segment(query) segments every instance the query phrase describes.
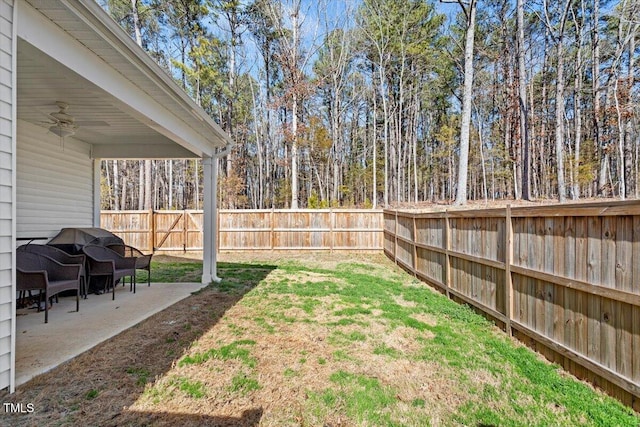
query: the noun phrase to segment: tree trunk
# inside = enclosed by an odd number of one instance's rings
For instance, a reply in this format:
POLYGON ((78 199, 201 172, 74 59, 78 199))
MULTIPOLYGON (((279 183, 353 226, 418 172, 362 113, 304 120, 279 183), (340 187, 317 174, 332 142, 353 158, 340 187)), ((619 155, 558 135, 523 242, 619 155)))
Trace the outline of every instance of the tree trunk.
POLYGON ((563 43, 559 39, 556 50, 557 58, 557 75, 555 101, 555 124, 556 128, 555 135, 555 146, 557 171, 558 193, 559 202, 563 203, 566 202, 566 190, 564 164, 564 137, 565 135, 564 120, 564 54, 563 43))
MULTIPOLYGON (((113 209, 113 192, 111 176, 109 169, 108 161, 103 161, 102 164, 105 167, 101 168, 106 176, 106 184, 109 192, 107 202, 108 200, 108 204, 107 208, 109 209, 113 209)), ((104 202, 104 200, 101 201, 104 202)))
POLYGON ((601 106, 600 83, 600 52, 599 29, 599 0, 593 0, 592 27, 592 79, 593 123, 593 133, 595 148, 600 160, 600 164, 597 185, 597 194, 600 196, 607 196, 606 186, 607 182, 607 167, 609 159, 608 153, 605 152, 601 137, 601 106))
POLYGON ((417 159, 418 139, 417 133, 418 125, 418 110, 419 108, 418 93, 416 89, 414 89, 414 96, 412 112, 413 114, 412 139, 412 155, 413 177, 413 182, 414 202, 418 203, 419 199, 418 188, 418 163, 417 159))
POLYGON ((152 160, 144 160, 144 174, 145 180, 144 189, 145 187, 144 196, 144 208, 142 209, 148 210, 152 209, 152 201, 153 197, 152 184, 152 160))
POLYGON ((143 161, 139 161, 137 162, 139 178, 138 187, 138 192, 137 209, 140 210, 144 209, 144 202, 145 200, 144 195, 145 185, 143 161))
POLYGON ((141 29, 140 24, 138 9, 138 0, 131 0, 131 5, 133 25, 134 28, 135 40, 138 46, 142 47, 141 29))
POLYGON ((258 162, 257 169, 258 174, 257 189, 253 188, 255 192, 257 192, 255 201, 253 207, 259 209, 264 209, 264 173, 263 144, 260 131, 258 127, 259 118, 256 100, 256 95, 254 87, 253 79, 249 79, 251 95, 253 118, 253 129, 256 142, 256 153, 258 162))
POLYGON ((478 118, 478 132, 480 148, 481 163, 482 177, 482 194, 486 204, 488 201, 488 195, 487 184, 486 169, 484 151, 483 144, 484 146, 483 129, 482 118, 478 118))
POLYGON ((549 122, 547 120, 548 115, 549 95, 549 90, 546 75, 550 58, 549 60, 548 46, 547 42, 549 38, 549 30, 545 32, 544 54, 542 76, 542 81, 540 110, 541 123, 538 141, 539 173, 539 196, 550 197, 549 186, 550 180, 546 155, 547 135, 549 122))
POLYGON ((299 198, 298 189, 298 138, 297 134, 298 126, 298 98, 295 90, 292 99, 292 125, 291 129, 292 133, 291 156, 291 209, 298 209, 298 196, 299 198))
MULTIPOLYGON (((576 42, 577 46, 576 57, 576 65, 574 81, 574 125, 575 129, 574 134, 574 155, 572 171, 572 200, 578 200, 580 196, 580 166, 581 150, 582 128, 582 101, 583 79, 583 61, 582 57, 583 37, 583 29, 578 23, 574 15, 574 24, 576 33, 576 42)), ((584 1, 582 1, 582 10, 584 15, 584 1)))
POLYGON ((382 63, 383 59, 383 54, 381 51, 380 56, 381 63, 379 67, 380 81, 379 80, 380 88, 380 93, 383 106, 383 113, 384 127, 383 132, 384 154, 384 206, 386 209, 389 205, 389 122, 387 100, 386 94, 384 88, 384 84, 383 67, 382 63))
MULTIPOLYGON (((562 203, 566 202, 566 188, 565 177, 564 154, 564 140, 565 136, 564 117, 565 111, 564 88, 564 63, 565 59, 564 54, 564 38, 565 28, 569 10, 573 0, 565 0, 565 3, 562 14, 558 23, 559 27, 555 35, 557 68, 556 75, 555 108, 555 148, 557 173, 558 195, 559 201, 562 203)), ((547 0, 544 0, 543 5, 547 19, 546 25, 550 28, 554 28, 547 15, 548 7, 547 0)))
POLYGON ((518 51, 517 55, 518 59, 519 103, 519 117, 522 159, 522 168, 521 191, 522 199, 527 200, 531 200, 530 187, 530 145, 529 140, 528 115, 526 89, 525 49, 524 38, 524 0, 517 0, 518 51))
POLYGON ((636 182, 638 178, 633 175, 634 169, 634 137, 633 114, 630 113, 633 111, 633 95, 635 81, 634 77, 635 69, 636 34, 640 24, 636 23, 632 26, 629 22, 630 30, 629 28, 630 37, 628 37, 629 42, 628 51, 627 73, 625 87, 629 94, 626 103, 623 107, 624 113, 624 158, 625 176, 626 180, 625 187, 627 192, 625 196, 630 196, 637 193, 636 182))
POLYGON ((373 112, 372 135, 373 152, 372 155, 373 170, 372 197, 372 205, 373 209, 377 208, 378 197, 377 186, 377 108, 376 95, 375 90, 372 92, 373 102, 373 112))
POLYGON ((167 189, 168 197, 168 209, 173 209, 173 161, 171 160, 167 160, 167 167, 166 165, 167 170, 168 190, 167 189))
POLYGON ((530 125, 530 137, 529 139, 531 147, 530 148, 533 157, 530 158, 531 173, 530 174, 531 180, 530 185, 532 188, 533 197, 535 198, 539 197, 540 193, 540 181, 539 183, 541 177, 539 173, 536 173, 534 166, 533 168, 534 163, 536 148, 535 144, 536 140, 535 138, 536 132, 536 122, 533 118, 534 107, 533 82, 530 82, 529 89, 529 97, 528 104, 529 106, 528 111, 531 112, 531 120, 529 121, 530 125))
POLYGON ((467 197, 468 165, 470 132, 472 91, 473 87, 473 59, 476 13, 476 0, 471 0, 468 8, 467 25, 465 41, 464 82, 460 142, 460 154, 458 172, 457 191, 455 205, 466 205, 467 197))
POLYGON ((114 209, 119 210, 121 209, 120 198, 119 200, 120 192, 120 182, 119 178, 120 176, 118 168, 118 161, 113 159, 113 179, 114 187, 113 191, 114 209))
POLYGON ((126 197, 127 199, 127 176, 124 172, 121 176, 121 191, 120 198, 121 196, 120 205, 120 209, 125 210, 129 208, 126 202, 127 202, 126 197))

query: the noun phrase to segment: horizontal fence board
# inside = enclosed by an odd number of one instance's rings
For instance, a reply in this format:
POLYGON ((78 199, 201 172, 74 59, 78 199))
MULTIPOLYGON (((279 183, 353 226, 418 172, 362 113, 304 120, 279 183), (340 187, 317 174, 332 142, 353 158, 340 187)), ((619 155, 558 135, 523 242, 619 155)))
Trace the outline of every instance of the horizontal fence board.
POLYGON ((579 376, 597 383, 606 391, 625 402, 638 402, 640 395, 640 268, 640 201, 627 201, 549 206, 422 212, 399 210, 383 210, 384 252, 405 270, 456 299, 472 306, 505 325, 517 337, 538 343, 535 347, 544 355, 579 376))

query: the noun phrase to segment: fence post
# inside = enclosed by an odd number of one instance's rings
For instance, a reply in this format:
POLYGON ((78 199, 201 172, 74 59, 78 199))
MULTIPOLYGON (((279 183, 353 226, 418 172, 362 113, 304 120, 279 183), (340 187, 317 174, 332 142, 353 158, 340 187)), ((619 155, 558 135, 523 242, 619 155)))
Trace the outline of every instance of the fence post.
POLYGON ((378 215, 378 223, 377 221, 378 226, 377 228, 382 230, 380 231, 378 235, 378 240, 376 241, 380 242, 380 247, 377 249, 381 249, 384 253, 385 247, 385 224, 384 211, 381 211, 378 215))
POLYGON ((394 260, 397 266, 398 262, 397 252, 398 242, 398 211, 396 207, 395 214, 395 221, 394 242, 394 260))
POLYGON ((506 242, 505 247, 505 284, 506 288, 505 309, 505 313, 507 320, 505 327, 507 334, 512 335, 511 322, 513 318, 513 284, 511 272, 511 267, 513 256, 513 227, 511 215, 511 206, 509 203, 506 207, 505 224, 505 238, 506 242))
POLYGON ((275 240, 274 231, 274 219, 275 221, 274 214, 274 209, 272 206, 270 214, 270 244, 272 252, 274 249, 274 238, 275 240))
POLYGON ((182 216, 183 222, 183 228, 182 233, 183 245, 182 243, 183 248, 183 252, 186 252, 187 242, 187 211, 186 208, 183 212, 182 216))
POLYGON ((445 210, 444 223, 445 256, 445 289, 446 295, 450 298, 451 276, 451 259, 450 255, 451 245, 451 232, 450 227, 449 214, 448 210, 445 210))
POLYGON ((335 213, 331 207, 329 211, 330 215, 330 224, 329 222, 330 229, 330 253, 333 253, 333 249, 335 244, 334 237, 334 231, 333 233, 335 218, 335 213))
POLYGON ((413 255, 412 266, 414 274, 414 277, 418 278, 417 270, 418 272, 417 265, 417 240, 416 221, 416 217, 414 212, 412 215, 412 222, 413 228, 412 232, 413 250, 413 255))
POLYGON ((154 234, 155 236, 154 227, 154 211, 153 209, 149 209, 147 214, 148 216, 149 231, 147 232, 149 233, 148 240, 148 248, 150 253, 154 253, 154 234))

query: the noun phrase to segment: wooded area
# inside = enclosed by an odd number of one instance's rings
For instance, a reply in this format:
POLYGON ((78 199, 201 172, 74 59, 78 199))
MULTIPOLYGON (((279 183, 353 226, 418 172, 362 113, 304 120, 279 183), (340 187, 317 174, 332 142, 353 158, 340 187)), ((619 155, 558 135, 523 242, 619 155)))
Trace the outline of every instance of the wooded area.
MULTIPOLYGON (((221 208, 372 207, 407 202, 513 198, 520 199, 604 197, 638 198, 640 192, 639 55, 640 2, 636 0, 494 0, 404 0, 249 0, 98 0, 102 5, 231 136, 237 146, 221 163, 219 198, 221 208)), ((197 160, 149 161, 109 161, 103 161, 103 209, 198 209, 202 205, 201 166, 197 160)))
POLYGON ((624 202, 562 205, 421 213, 408 211, 385 210, 385 253, 408 271, 451 297, 478 309, 497 321, 505 329, 569 371, 598 385, 628 405, 640 411, 640 265, 640 203, 624 202))

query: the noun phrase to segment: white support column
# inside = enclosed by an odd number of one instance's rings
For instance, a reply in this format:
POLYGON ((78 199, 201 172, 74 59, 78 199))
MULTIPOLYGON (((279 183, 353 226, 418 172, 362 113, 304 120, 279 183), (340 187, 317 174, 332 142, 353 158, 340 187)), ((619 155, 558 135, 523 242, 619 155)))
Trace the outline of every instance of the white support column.
POLYGON ((222 279, 217 276, 217 246, 218 226, 217 195, 218 173, 219 158, 217 156, 212 159, 212 194, 211 221, 212 227, 211 240, 212 244, 211 255, 211 277, 214 282, 219 283, 222 279))
POLYGON ((217 277, 216 265, 217 261, 216 256, 217 212, 217 202, 216 198, 217 186, 217 177, 218 169, 217 164, 218 160, 214 157, 204 157, 202 162, 203 166, 204 178, 203 211, 203 269, 202 282, 207 284, 212 281, 219 282, 221 279, 217 277))
POLYGON ((214 197, 212 186, 212 167, 213 159, 210 157, 204 157, 202 161, 203 169, 203 186, 204 184, 203 195, 203 272, 201 281, 203 284, 210 283, 212 279, 211 272, 211 268, 212 236, 213 229, 212 224, 212 200, 214 197))

